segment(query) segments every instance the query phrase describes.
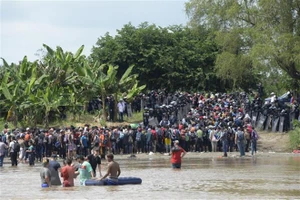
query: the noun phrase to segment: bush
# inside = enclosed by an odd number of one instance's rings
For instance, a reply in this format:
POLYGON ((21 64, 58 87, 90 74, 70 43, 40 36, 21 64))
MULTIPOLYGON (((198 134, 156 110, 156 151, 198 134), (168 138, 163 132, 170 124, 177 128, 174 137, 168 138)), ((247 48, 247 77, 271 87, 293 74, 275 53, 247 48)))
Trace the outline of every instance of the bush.
POLYGON ((296 149, 300 149, 300 122, 296 120, 293 123, 294 127, 294 130, 289 131, 290 145, 290 146, 293 150, 296 149))

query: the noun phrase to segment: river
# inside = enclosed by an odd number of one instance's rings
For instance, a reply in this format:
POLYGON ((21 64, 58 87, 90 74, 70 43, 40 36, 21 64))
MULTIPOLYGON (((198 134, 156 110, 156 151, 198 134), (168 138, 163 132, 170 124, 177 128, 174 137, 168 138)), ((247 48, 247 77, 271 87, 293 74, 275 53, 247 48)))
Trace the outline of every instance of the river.
MULTIPOLYGON (((38 163, 33 167, 20 163, 18 167, 10 167, 8 161, 0 171, 0 189, 1 199, 277 199, 281 198, 296 199, 300 199, 300 156, 280 155, 282 156, 270 156, 251 158, 252 157, 239 158, 233 157, 229 158, 209 157, 190 157, 184 158, 181 170, 172 170, 169 159, 155 159, 146 157, 142 159, 116 159, 120 164, 122 172, 122 176, 133 176, 142 178, 142 185, 107 186, 102 186, 80 187, 77 179, 75 182, 76 186, 72 188, 55 187, 47 188, 41 188, 39 173, 42 164, 38 163)), ((104 173, 105 164, 102 168, 104 173)))

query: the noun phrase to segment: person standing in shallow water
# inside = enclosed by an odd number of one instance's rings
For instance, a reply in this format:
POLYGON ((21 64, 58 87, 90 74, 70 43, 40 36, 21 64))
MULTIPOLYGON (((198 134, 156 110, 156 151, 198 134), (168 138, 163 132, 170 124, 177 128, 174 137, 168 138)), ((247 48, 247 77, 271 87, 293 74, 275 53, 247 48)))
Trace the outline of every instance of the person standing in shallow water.
POLYGON ((8 147, 3 141, 2 143, 2 138, 0 135, 0 167, 4 166, 3 165, 3 161, 5 156, 6 150, 8 147))
POLYGON ((86 162, 84 158, 81 154, 80 156, 78 156, 77 160, 80 164, 80 167, 79 167, 77 172, 74 173, 77 175, 79 174, 80 178, 80 185, 84 186, 85 185, 85 181, 92 178, 93 176, 94 178, 93 170, 91 165, 87 160, 86 162))
POLYGON ((57 186, 61 185, 61 181, 59 177, 59 172, 61 168, 61 165, 56 161, 57 155, 55 154, 52 155, 52 159, 49 163, 49 166, 48 167, 51 173, 51 185, 57 185, 57 186))
POLYGON ((237 145, 240 153, 240 157, 246 156, 245 155, 245 145, 244 141, 245 139, 244 132, 240 129, 242 128, 238 127, 237 130, 235 137, 235 142, 237 145))
POLYGON ((48 167, 49 167, 49 159, 44 159, 42 164, 43 166, 43 167, 40 172, 41 181, 41 185, 43 188, 48 187, 52 186, 51 185, 51 173, 48 167))
POLYGON ((15 136, 11 136, 13 137, 9 137, 9 142, 10 140, 9 147, 10 157, 12 166, 17 166, 18 164, 17 158, 18 152, 17 153, 14 149, 17 142, 15 136))
POLYGON ((61 172, 61 176, 63 179, 63 187, 70 187, 74 186, 74 178, 76 177, 75 172, 75 171, 74 167, 70 166, 72 165, 72 160, 71 158, 67 158, 64 162, 65 166, 63 168, 62 166, 61 172))
POLYGON ((89 162, 90 163, 93 170, 93 174, 95 178, 96 176, 96 172, 97 170, 95 169, 98 169, 99 172, 99 176, 102 177, 101 170, 101 157, 99 155, 99 150, 95 148, 95 149, 92 150, 92 154, 88 155, 87 158, 89 162))
POLYGON ((185 156, 186 152, 183 148, 179 146, 179 142, 180 141, 176 140, 174 141, 174 145, 172 149, 171 150, 171 158, 172 168, 175 169, 180 169, 181 167, 182 158, 185 156))

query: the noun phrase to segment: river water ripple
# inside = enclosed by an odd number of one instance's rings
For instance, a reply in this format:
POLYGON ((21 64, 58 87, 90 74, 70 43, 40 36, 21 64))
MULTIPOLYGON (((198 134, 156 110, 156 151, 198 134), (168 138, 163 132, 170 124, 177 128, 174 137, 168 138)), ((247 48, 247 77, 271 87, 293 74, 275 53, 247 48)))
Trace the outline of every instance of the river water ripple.
MULTIPOLYGON (((182 165, 182 169, 176 171, 171 169, 170 161, 167 159, 130 159, 116 160, 121 164, 122 176, 133 176, 142 178, 142 185, 106 186, 79 187, 79 180, 75 181, 76 186, 72 188, 54 187, 44 189, 40 188, 40 176, 39 178, 40 162, 33 167, 21 163, 17 168, 10 167, 8 163, 0 170, 0 195, 1 199, 277 199, 281 198, 296 199, 300 199, 300 157, 283 157, 251 158, 185 158, 182 165)), ((103 173, 105 169, 103 165, 102 169, 103 173)))

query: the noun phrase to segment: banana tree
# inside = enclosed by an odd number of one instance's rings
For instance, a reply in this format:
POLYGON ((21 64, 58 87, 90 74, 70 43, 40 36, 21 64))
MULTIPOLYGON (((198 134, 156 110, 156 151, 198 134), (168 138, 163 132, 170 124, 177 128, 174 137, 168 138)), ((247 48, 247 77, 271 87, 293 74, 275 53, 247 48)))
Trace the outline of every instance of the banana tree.
POLYGON ((112 77, 113 85, 113 91, 115 102, 115 119, 114 119, 116 122, 118 113, 117 104, 119 99, 119 95, 123 93, 124 92, 128 93, 129 96, 128 97, 132 98, 147 86, 145 85, 138 87, 138 83, 137 79, 138 75, 136 74, 131 74, 132 71, 134 67, 134 65, 131 65, 125 72, 119 80, 118 79, 116 75, 117 73, 118 67, 114 67, 114 69, 116 72, 114 77, 112 77))
POLYGON ((76 117, 76 113, 78 113, 82 110, 82 106, 87 100, 87 94, 89 91, 81 82, 78 77, 77 69, 83 68, 85 57, 81 55, 84 48, 83 44, 73 55, 71 52, 64 52, 62 48, 58 46, 55 51, 44 43, 43 47, 47 50, 47 54, 42 65, 46 73, 50 76, 49 80, 52 87, 58 87, 62 89, 64 94, 64 102, 69 101, 67 107, 74 115, 72 116, 76 117))
POLYGON ((58 88, 51 88, 51 86, 49 86, 45 89, 47 90, 39 90, 37 94, 39 101, 37 104, 39 106, 43 108, 44 112, 44 125, 47 129, 49 126, 49 115, 50 111, 55 111, 59 113, 59 109, 58 111, 59 106, 62 106, 63 94, 63 90, 58 88))
POLYGON ((10 72, 7 72, 4 76, 2 80, 0 90, 2 94, 3 94, 5 98, 0 102, 1 106, 8 108, 8 111, 6 119, 9 121, 10 120, 12 120, 15 128, 16 127, 17 127, 18 120, 17 113, 18 104, 20 103, 20 98, 23 98, 19 95, 20 93, 20 84, 18 83, 14 83, 12 84, 8 82, 8 81, 10 77, 10 72), (11 85, 11 87, 8 86, 11 85))
POLYGON ((134 97, 141 93, 141 91, 143 91, 146 87, 146 85, 138 86, 138 81, 136 81, 134 85, 128 92, 126 96, 126 98, 130 104, 133 101, 134 97))
POLYGON ((38 121, 41 117, 42 113, 43 113, 41 109, 38 105, 39 101, 39 99, 37 96, 37 92, 47 86, 49 82, 48 77, 50 77, 46 74, 44 74, 38 77, 38 73, 36 71, 37 65, 36 61, 33 65, 31 77, 29 77, 27 86, 24 90, 24 94, 23 92, 24 97, 25 97, 23 102, 21 102, 20 107, 19 105, 21 111, 22 110, 26 117, 28 125, 36 127, 38 121))
POLYGON ((43 44, 44 48, 46 48, 47 52, 47 56, 45 57, 44 62, 43 64, 46 71, 50 76, 51 74, 52 85, 56 85, 62 87, 69 86, 67 85, 73 84, 74 78, 74 70, 77 66, 79 62, 80 64, 82 61, 83 56, 81 55, 84 48, 84 44, 78 49, 74 55, 70 52, 64 52, 62 48, 58 46, 55 51, 45 44, 43 44))
MULTIPOLYGON (((4 97, 5 98, 1 100, 0 104, 8 109, 7 116, 7 120, 12 120, 15 127, 17 126, 18 120, 18 111, 20 111, 20 104, 26 99, 26 95, 24 95, 24 89, 30 84, 31 84, 28 78, 36 71, 36 67, 35 63, 31 63, 27 61, 27 57, 25 56, 22 61, 20 65, 11 64, 10 67, 7 62, 2 58, 4 65, 7 71, 3 77, 1 83, 0 90, 4 97)), ((22 114, 24 113, 19 113, 22 114)))
POLYGON ((113 87, 114 81, 113 83, 114 77, 115 77, 117 72, 114 68, 113 66, 108 66, 108 68, 106 71, 106 65, 101 65, 97 62, 94 63, 94 65, 91 65, 86 61, 83 68, 77 68, 77 73, 79 74, 80 78, 80 79, 85 86, 89 87, 89 90, 92 91, 92 95, 96 94, 100 94, 101 95, 102 103, 102 108, 103 112, 102 112, 104 120, 106 120, 107 119, 106 110, 105 100, 108 94, 108 90, 113 87))

